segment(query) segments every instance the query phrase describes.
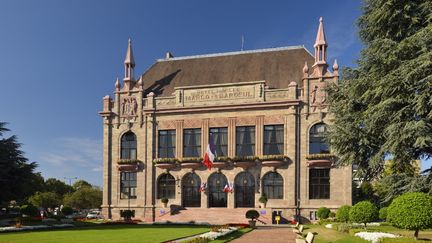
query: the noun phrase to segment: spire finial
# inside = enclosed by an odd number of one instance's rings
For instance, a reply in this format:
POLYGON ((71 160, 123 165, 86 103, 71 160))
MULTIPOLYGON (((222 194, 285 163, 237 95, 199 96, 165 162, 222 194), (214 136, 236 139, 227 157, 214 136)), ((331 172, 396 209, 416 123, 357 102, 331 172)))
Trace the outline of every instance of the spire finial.
POLYGON ((306 61, 305 64, 303 68, 303 73, 307 74, 309 70, 307 63, 306 61))
POLYGON ((118 76, 115 82, 115 88, 117 91, 120 90, 120 84, 118 76))
POLYGON ((315 42, 314 46, 315 52, 315 62, 313 66, 314 70, 312 75, 317 76, 322 76, 326 73, 327 69, 326 54, 327 47, 327 43, 324 31, 323 23, 323 19, 321 16, 319 19, 319 24, 315 42))
POLYGON ((124 62, 125 66, 125 75, 124 79, 125 81, 128 80, 133 81, 134 79, 134 71, 135 63, 132 50, 132 42, 130 38, 129 37, 128 44, 126 55, 124 62))
POLYGON ((337 59, 334 60, 333 69, 334 71, 338 71, 339 67, 337 61, 337 59))
POLYGON ((319 25, 317 33, 316 40, 314 46, 315 47, 322 45, 328 46, 327 45, 325 35, 323 27, 323 19, 321 16, 319 20, 319 25))

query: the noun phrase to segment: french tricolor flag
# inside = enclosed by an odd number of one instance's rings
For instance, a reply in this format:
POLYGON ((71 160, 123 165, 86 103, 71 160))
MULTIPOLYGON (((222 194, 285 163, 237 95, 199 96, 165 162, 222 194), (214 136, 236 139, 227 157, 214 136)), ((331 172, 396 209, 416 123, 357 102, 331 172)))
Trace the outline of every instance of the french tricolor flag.
POLYGON ((210 133, 209 141, 206 152, 204 156, 203 164, 210 170, 211 170, 213 163, 214 160, 216 156, 216 152, 215 147, 213 143, 212 135, 210 133))

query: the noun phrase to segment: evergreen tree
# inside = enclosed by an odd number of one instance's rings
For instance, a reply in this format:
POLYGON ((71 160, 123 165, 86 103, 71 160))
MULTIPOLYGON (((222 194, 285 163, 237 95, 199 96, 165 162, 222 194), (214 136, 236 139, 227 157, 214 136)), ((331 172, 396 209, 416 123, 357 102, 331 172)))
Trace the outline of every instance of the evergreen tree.
POLYGON ((21 145, 17 141, 16 136, 12 136, 8 138, 3 137, 5 132, 10 131, 5 127, 6 123, 0 121, 0 203, 6 203, 11 200, 21 201, 33 193, 35 188, 35 182, 40 181, 39 175, 32 173, 37 166, 35 162, 28 163, 27 157, 25 159, 24 154, 20 149, 21 145))
POLYGON ((382 172, 384 164, 384 158, 390 155, 396 167, 403 168, 403 164, 432 155, 432 2, 428 0, 364 0, 363 13, 358 22, 360 37, 364 44, 364 48, 358 61, 358 67, 354 69, 345 69, 340 84, 329 89, 329 98, 334 116, 334 124, 330 129, 329 137, 332 148, 340 157, 339 165, 354 164, 358 166, 359 175, 367 180, 376 177, 382 172))

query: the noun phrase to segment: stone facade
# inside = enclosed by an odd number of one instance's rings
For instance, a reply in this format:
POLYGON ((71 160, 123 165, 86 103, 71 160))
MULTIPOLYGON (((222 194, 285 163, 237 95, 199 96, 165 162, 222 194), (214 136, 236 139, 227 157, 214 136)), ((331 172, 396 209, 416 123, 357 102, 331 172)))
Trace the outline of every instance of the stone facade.
MULTIPOLYGON (((210 60, 225 56, 270 55, 296 51, 303 53, 306 57, 296 62, 305 63, 301 75, 279 87, 271 87, 269 80, 243 80, 239 82, 226 82, 179 86, 172 87, 173 93, 159 93, 151 91, 152 84, 146 83, 146 73, 136 80, 133 76, 134 61, 130 41, 125 62, 125 76, 123 85, 117 80, 115 86, 115 98, 104 97, 103 110, 100 114, 103 118, 104 143, 103 198, 102 213, 108 218, 119 219, 121 210, 130 209, 135 210, 135 217, 149 222, 158 221, 158 217, 165 209, 158 197, 157 184, 159 176, 165 173, 171 174, 175 180, 175 197, 169 200, 169 206, 184 206, 182 195, 182 179, 189 173, 195 173, 203 183, 214 173, 223 173, 229 183, 234 183, 237 175, 244 171, 251 173, 254 179, 253 205, 257 208, 263 191, 262 178, 269 172, 275 171, 283 177, 283 199, 269 199, 265 208, 271 211, 282 211, 283 215, 289 217, 298 213, 309 219, 318 208, 324 206, 335 209, 345 204, 351 205, 352 167, 334 167, 328 158, 320 159, 308 158, 310 140, 310 129, 313 125, 322 123, 331 124, 331 116, 328 112, 325 89, 326 85, 338 82, 338 67, 336 61, 332 72, 327 70, 326 55, 327 46, 321 20, 315 46, 315 59, 302 47, 292 47, 210 55, 174 58, 170 55, 165 59, 157 61, 161 64, 172 62, 184 62, 197 59, 210 60), (204 157, 209 139, 209 128, 223 127, 228 129, 227 157, 232 158, 227 162, 221 163, 219 167, 209 170, 201 163, 191 166, 181 163, 174 163, 167 166, 155 163, 158 158, 158 130, 175 130, 175 157, 180 160, 183 156, 183 130, 190 128, 201 128, 201 156, 204 157), (282 161, 263 161, 263 138, 265 125, 283 125, 283 155, 287 158, 282 161), (237 126, 255 126, 255 155, 257 159, 248 163, 236 163, 233 159, 236 155, 236 130, 237 126), (330 196, 325 199, 310 199, 310 168, 330 168, 330 196), (121 159, 122 136, 129 131, 136 135, 136 160, 126 165, 119 163, 121 159), (120 194, 120 171, 136 171, 136 198, 121 199, 120 194), (307 62, 312 59, 314 63, 310 72, 307 62)), ((235 196, 237 192, 235 185, 232 193, 226 192, 226 209, 233 209, 237 208, 235 196)), ((209 192, 200 192, 200 208, 210 208, 209 192)), ((158 80, 152 80, 157 85, 158 80)), ((224 73, 224 69, 217 72, 224 73)))

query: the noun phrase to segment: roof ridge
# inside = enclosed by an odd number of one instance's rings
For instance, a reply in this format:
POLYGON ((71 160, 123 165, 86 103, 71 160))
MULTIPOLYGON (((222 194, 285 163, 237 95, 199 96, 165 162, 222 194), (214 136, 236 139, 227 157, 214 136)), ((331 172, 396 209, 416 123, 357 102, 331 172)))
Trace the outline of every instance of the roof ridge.
POLYGON ((159 62, 172 61, 190 59, 204 58, 211 57, 225 56, 236 55, 266 52, 280 51, 289 50, 300 49, 304 49, 309 52, 305 47, 304 45, 297 45, 295 46, 288 46, 282 47, 268 48, 251 50, 239 51, 228 52, 218 53, 205 54, 176 57, 171 58, 167 59, 158 59, 155 61, 159 62))

